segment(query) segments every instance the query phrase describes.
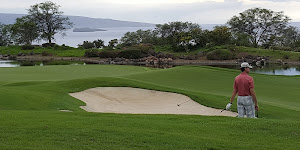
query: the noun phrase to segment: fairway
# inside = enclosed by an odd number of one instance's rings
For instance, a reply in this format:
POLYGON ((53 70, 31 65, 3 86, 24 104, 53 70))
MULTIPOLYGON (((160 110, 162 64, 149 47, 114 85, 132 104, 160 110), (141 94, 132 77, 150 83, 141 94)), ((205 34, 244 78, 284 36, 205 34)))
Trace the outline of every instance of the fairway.
MULTIPOLYGON (((235 70, 201 66, 185 66, 166 69, 160 69, 132 66, 104 65, 81 65, 75 66, 70 65, 66 66, 21 67, 13 68, 0 68, 0 149, 137 149, 300 149, 300 116, 300 84, 300 76, 274 76, 249 73, 254 79, 258 102, 260 109, 260 119, 255 119, 191 115, 146 115, 95 113, 86 112, 79 107, 87 105, 78 99, 71 97, 68 93, 78 92, 97 87, 130 87, 177 93, 185 95, 203 105, 214 108, 223 109, 229 101, 233 86, 234 77, 238 75, 241 71, 235 70), (58 110, 69 110, 73 112, 62 112, 58 110)), ((231 110, 236 112, 236 100, 231 110)))

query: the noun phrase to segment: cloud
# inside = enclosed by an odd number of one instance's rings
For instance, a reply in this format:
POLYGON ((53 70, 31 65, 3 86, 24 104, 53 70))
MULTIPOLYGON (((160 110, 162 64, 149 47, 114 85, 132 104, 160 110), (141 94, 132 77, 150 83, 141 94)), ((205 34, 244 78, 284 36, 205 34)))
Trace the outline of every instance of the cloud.
POLYGON ((300 2, 300 0, 250 0, 253 1, 265 1, 278 2, 300 2))

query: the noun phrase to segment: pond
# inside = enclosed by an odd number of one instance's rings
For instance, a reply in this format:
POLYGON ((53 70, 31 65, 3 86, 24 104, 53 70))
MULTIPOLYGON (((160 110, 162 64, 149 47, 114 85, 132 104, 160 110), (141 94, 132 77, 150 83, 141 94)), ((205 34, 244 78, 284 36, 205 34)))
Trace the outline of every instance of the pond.
MULTIPOLYGON (((259 66, 253 66, 253 69, 251 69, 251 72, 260 73, 260 74, 277 75, 284 75, 289 76, 300 75, 300 66, 293 66, 281 65, 271 64, 273 65, 259 66)), ((217 67, 233 69, 239 70, 239 65, 215 65, 212 67, 217 67)))
MULTIPOLYGON (((266 66, 262 66, 260 67, 256 66, 255 65, 251 71, 252 72, 263 74, 274 75, 284 75, 289 76, 300 75, 300 66, 288 66, 272 65, 268 65, 266 66)), ((5 60, 0 60, 0 67, 11 67, 30 66, 35 66, 54 65, 84 65, 87 63, 83 62, 65 61, 42 61, 44 62, 38 61, 23 61, 5 60)), ((211 65, 209 66, 217 67, 233 69, 235 69, 239 70, 239 66, 237 65, 211 65)), ((159 68, 159 66, 154 66, 157 68, 159 68)), ((173 66, 167 66, 170 67, 175 67, 173 66)))
POLYGON ((87 63, 82 62, 66 61, 23 61, 7 60, 0 60, 0 67, 13 67, 30 66, 36 66, 53 65, 84 65, 87 63))

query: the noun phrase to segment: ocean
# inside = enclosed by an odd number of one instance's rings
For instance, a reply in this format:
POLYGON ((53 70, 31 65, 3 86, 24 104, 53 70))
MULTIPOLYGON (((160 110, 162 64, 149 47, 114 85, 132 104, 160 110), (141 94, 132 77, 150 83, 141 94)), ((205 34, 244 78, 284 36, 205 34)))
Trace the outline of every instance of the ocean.
MULTIPOLYGON (((83 43, 83 41, 93 41, 99 39, 104 40, 106 46, 110 40, 115 39, 121 39, 121 37, 123 37, 126 32, 134 32, 140 29, 145 30, 151 29, 152 30, 155 28, 153 27, 120 27, 116 28, 100 28, 107 31, 86 32, 73 32, 73 29, 70 29, 65 32, 66 34, 67 35, 63 37, 60 35, 59 34, 55 35, 55 41, 52 41, 59 45, 65 44, 65 45, 73 47, 77 47, 78 45, 83 43)), ((34 42, 34 44, 41 44, 47 42, 45 41, 42 41, 38 42, 34 42)))

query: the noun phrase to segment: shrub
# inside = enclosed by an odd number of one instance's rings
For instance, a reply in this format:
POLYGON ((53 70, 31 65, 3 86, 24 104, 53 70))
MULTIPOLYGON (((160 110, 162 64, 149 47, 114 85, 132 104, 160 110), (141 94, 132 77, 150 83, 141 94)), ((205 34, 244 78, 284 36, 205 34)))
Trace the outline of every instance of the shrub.
POLYGON ((82 45, 77 45, 83 47, 85 49, 89 49, 96 48, 95 44, 93 43, 94 42, 84 41, 82 45))
POLYGON ((226 60, 233 59, 235 57, 233 53, 228 50, 221 49, 217 49, 217 50, 212 51, 208 53, 207 54, 207 59, 212 60, 226 60))
POLYGON ((42 47, 53 47, 57 44, 53 43, 44 43, 43 42, 42 47))
POLYGON ((22 45, 21 49, 24 50, 33 50, 35 47, 36 46, 30 45, 22 45))
POLYGON ((85 53, 85 57, 98 57, 99 55, 99 51, 97 50, 86 50, 85 53))
POLYGON ((296 52, 300 52, 300 47, 298 47, 293 50, 296 52))
POLYGON ((215 47, 216 46, 215 43, 211 42, 212 43, 207 43, 205 47, 206 48, 210 49, 211 48, 215 47))
POLYGON ((48 53, 50 52, 44 51, 42 52, 42 56, 51 56, 53 54, 48 53))
POLYGON ((104 51, 102 51, 98 53, 98 56, 101 58, 114 58, 118 57, 119 51, 113 51, 109 50, 111 51, 106 50, 104 51))
POLYGON ((155 46, 151 44, 137 44, 139 45, 134 45, 130 47, 125 48, 123 49, 137 50, 141 50, 145 51, 154 50, 155 48, 155 46))
POLYGON ((289 59, 289 55, 284 55, 283 58, 285 59, 289 59))
POLYGON ((56 45, 52 48, 55 50, 63 50, 74 49, 72 47, 66 46, 63 44, 62 46, 56 45))
POLYGON ((148 52, 150 51, 146 50, 122 50, 124 51, 120 51, 118 55, 118 57, 129 59, 136 59, 145 57, 149 56, 148 52))
POLYGON ((231 51, 237 51, 239 49, 234 45, 226 45, 225 48, 231 51))

